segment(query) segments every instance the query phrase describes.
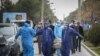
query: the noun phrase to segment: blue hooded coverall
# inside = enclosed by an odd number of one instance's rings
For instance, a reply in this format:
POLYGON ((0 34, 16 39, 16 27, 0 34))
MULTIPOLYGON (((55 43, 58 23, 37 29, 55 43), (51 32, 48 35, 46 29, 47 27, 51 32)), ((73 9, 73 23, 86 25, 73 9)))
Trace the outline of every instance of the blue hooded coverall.
POLYGON ((23 51, 23 56, 34 56, 34 52, 33 43, 33 36, 35 36, 35 30, 31 28, 29 24, 27 23, 26 22, 22 28, 20 28, 15 37, 15 39, 17 39, 19 35, 23 37, 21 39, 22 43, 23 51))
POLYGON ((71 39, 73 35, 76 36, 77 35, 81 37, 82 37, 80 34, 73 29, 68 27, 67 29, 63 29, 62 32, 62 45, 61 50, 62 56, 70 56, 70 51, 72 46, 71 43, 72 40, 71 39))
MULTIPOLYGON (((61 38, 62 36, 62 29, 61 25, 56 25, 54 29, 54 34, 56 38, 61 38)), ((57 50, 57 56, 61 56, 61 49, 59 47, 57 50)))
POLYGON ((42 40, 42 51, 44 56, 52 56, 52 50, 51 52, 52 49, 54 37, 52 29, 47 27, 48 28, 43 28, 37 31, 37 35, 42 35, 41 42, 42 40))

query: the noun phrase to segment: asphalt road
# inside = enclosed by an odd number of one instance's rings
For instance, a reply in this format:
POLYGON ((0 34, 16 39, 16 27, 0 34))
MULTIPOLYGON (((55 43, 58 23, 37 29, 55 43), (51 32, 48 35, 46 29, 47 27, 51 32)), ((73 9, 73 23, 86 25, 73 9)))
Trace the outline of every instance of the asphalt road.
MULTIPOLYGON (((82 48, 82 52, 77 52, 74 54, 69 56, 92 56, 83 46, 82 48)), ((34 49, 35 55, 35 56, 44 56, 42 54, 40 55, 38 53, 38 46, 36 42, 34 45, 35 51, 34 49)), ((56 53, 55 56, 57 56, 56 53)))

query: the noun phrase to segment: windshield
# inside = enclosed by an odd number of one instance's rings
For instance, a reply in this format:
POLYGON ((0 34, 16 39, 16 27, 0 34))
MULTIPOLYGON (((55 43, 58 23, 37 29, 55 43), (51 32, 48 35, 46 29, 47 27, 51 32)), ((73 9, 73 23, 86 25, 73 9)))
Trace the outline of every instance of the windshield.
POLYGON ((23 26, 25 22, 14 22, 18 27, 22 27, 23 26))
POLYGON ((0 26, 0 35, 1 35, 6 38, 6 39, 11 37, 15 34, 14 31, 14 27, 10 26, 0 26))
MULTIPOLYGON (((14 21, 16 22, 11 22, 17 25, 18 27, 22 27, 24 25, 25 21, 14 21)), ((32 23, 34 22, 28 21, 31 26, 33 26, 32 23)))

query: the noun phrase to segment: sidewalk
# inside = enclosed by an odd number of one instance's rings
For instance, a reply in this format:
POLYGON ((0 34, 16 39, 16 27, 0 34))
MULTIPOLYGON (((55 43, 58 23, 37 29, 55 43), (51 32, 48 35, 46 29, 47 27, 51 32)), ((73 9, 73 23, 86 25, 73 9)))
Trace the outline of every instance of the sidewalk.
MULTIPOLYGON (((94 56, 92 55, 83 47, 82 48, 82 52, 77 52, 74 54, 70 56, 94 56)), ((35 51, 34 49, 35 55, 36 56, 42 56, 44 55, 39 55, 38 52, 38 46, 36 42, 34 45, 35 51)), ((55 54, 55 56, 56 56, 56 55, 55 54)))

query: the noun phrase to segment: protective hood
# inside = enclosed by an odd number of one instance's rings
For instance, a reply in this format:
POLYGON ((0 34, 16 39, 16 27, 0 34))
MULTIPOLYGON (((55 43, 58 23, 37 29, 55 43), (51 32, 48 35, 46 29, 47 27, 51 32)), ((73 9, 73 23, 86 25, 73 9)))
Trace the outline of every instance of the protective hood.
POLYGON ((27 22, 26 24, 25 22, 24 27, 29 27, 30 26, 27 22))

